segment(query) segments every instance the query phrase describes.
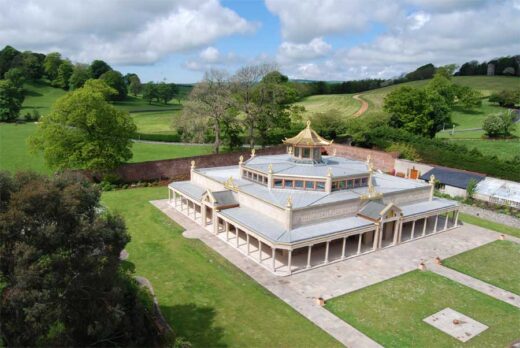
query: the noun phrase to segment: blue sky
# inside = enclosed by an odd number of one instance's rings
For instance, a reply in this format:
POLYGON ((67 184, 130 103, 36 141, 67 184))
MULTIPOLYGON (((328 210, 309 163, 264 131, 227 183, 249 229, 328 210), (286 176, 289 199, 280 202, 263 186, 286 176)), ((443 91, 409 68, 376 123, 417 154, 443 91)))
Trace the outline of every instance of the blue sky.
POLYGON ((282 72, 293 78, 325 80, 345 80, 365 78, 392 78, 426 63, 440 65, 454 63, 460 64, 471 59, 486 60, 503 55, 520 54, 520 27, 517 23, 520 16, 520 0, 398 0, 392 1, 370 0, 159 0, 86 0, 80 1, 49 0, 38 2, 27 0, 0 0, 0 44, 13 46, 21 50, 31 50, 43 52, 59 51, 74 62, 89 62, 94 59, 103 59, 121 72, 137 72, 143 81, 160 80, 182 83, 188 83, 200 80, 205 70, 212 68, 224 69, 232 73, 240 66, 267 62, 277 64, 282 72))

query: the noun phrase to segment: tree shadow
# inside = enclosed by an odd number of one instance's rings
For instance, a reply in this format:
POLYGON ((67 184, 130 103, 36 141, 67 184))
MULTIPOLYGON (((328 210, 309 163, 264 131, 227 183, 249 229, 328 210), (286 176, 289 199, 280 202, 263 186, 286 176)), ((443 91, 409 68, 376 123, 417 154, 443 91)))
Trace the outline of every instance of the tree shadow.
POLYGON ((25 97, 26 96, 35 96, 33 97, 40 96, 44 95, 36 91, 32 90, 24 90, 25 97))
POLYGON ((135 272, 135 264, 129 261, 125 260, 124 260, 120 262, 120 265, 121 269, 132 274, 136 273, 135 272))
POLYGON ((183 337, 189 341, 194 347, 206 347, 225 348, 228 344, 221 342, 224 332, 223 328, 214 326, 214 321, 216 313, 214 308, 206 306, 202 307, 190 302, 189 304, 170 306, 164 306, 160 305, 160 309, 163 315, 171 326, 177 337, 183 337))
POLYGON ((484 114, 484 111, 480 109, 476 108, 465 108, 461 106, 454 106, 453 111, 462 113, 466 114, 475 115, 480 115, 484 114))

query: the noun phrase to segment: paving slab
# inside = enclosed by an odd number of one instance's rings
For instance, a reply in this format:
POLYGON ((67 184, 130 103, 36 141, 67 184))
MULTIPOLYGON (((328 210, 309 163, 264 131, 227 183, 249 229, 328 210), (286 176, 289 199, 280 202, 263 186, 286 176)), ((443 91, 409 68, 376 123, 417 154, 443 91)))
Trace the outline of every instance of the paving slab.
POLYGON ((465 342, 478 335, 489 328, 485 325, 473 319, 450 308, 446 308, 422 320, 425 322, 460 341, 465 342))
POLYGON ((276 276, 216 236, 212 234, 169 205, 167 199, 150 202, 155 206, 186 229, 186 238, 197 238, 216 251, 263 286, 335 338, 348 347, 381 347, 376 342, 316 303, 317 298, 322 297, 327 300, 403 274, 416 269, 421 262, 432 261, 435 257, 446 258, 499 239, 498 233, 476 226, 467 224, 458 228, 381 250, 285 277, 276 276))

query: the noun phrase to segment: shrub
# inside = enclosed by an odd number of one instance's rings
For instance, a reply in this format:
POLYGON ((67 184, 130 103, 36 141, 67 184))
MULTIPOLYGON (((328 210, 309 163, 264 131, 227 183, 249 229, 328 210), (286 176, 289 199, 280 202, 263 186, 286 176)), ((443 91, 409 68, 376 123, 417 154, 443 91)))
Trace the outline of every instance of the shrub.
POLYGON ((487 117, 484 121, 482 127, 488 137, 498 137, 502 135, 502 131, 504 127, 502 119, 497 115, 495 114, 487 117))
POLYGON ((402 158, 413 161, 421 161, 421 157, 420 156, 416 150, 411 144, 403 143, 395 143, 384 149, 388 152, 398 152, 399 154, 399 158, 402 158))

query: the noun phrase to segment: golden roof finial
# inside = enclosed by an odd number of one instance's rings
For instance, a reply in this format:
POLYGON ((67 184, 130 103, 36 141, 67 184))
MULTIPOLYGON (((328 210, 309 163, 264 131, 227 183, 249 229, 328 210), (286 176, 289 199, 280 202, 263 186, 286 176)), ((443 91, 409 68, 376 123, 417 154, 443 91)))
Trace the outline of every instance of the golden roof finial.
POLYGON ((332 177, 332 169, 330 166, 328 169, 327 175, 328 177, 332 177))
POLYGON ((327 140, 320 136, 316 131, 311 128, 311 120, 307 120, 307 127, 301 131, 295 136, 291 138, 283 140, 283 143, 286 144, 296 146, 308 145, 311 146, 326 146, 331 145, 332 141, 327 140))
POLYGON ((238 186, 234 183, 233 178, 231 175, 224 183, 224 187, 235 192, 238 192, 238 186))
POLYGON ((292 197, 290 194, 287 199, 287 202, 286 207, 290 209, 290 207, 291 209, 293 204, 292 201, 292 197))
POLYGON ((272 164, 269 164, 268 167, 268 173, 271 174, 273 173, 273 168, 272 164))
POLYGON ((334 148, 333 151, 332 155, 335 156, 336 156, 336 148, 334 148))
POLYGON ((239 158, 239 165, 242 165, 243 163, 244 158, 242 154, 239 158))
POLYGON ((293 151, 292 146, 289 146, 288 149, 288 154, 292 155, 293 151))
POLYGON ((251 156, 252 158, 255 157, 255 153, 256 151, 254 147, 251 151, 251 156))
POLYGON ((307 120, 306 124, 307 128, 310 128, 311 124, 311 120, 309 120, 311 119, 307 120))
POLYGON ((432 174, 430 177, 429 183, 430 185, 434 185, 435 183, 435 176, 432 174))
POLYGON ((195 169, 195 162, 193 159, 191 162, 191 168, 192 170, 195 169))
POLYGON ((379 199, 383 197, 383 193, 377 192, 373 184, 372 176, 372 172, 371 171, 368 180, 368 189, 366 194, 362 195, 361 195, 360 199, 362 200, 366 200, 379 199))

